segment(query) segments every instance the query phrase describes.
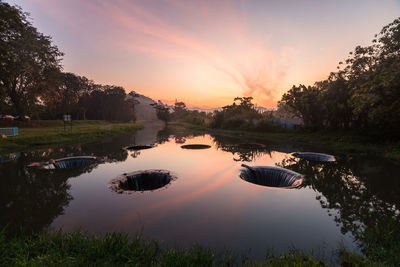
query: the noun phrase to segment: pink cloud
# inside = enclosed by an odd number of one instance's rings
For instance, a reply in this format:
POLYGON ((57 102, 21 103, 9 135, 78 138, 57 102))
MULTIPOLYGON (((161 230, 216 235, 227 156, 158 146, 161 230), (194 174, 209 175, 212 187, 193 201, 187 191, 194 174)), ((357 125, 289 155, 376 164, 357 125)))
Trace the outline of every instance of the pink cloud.
MULTIPOLYGON (((145 53, 155 57, 164 57, 175 58, 182 61, 201 62, 213 67, 220 75, 237 85, 245 96, 253 96, 259 104, 271 106, 275 105, 277 90, 286 73, 286 69, 290 61, 291 54, 286 51, 281 51, 279 55, 275 55, 262 40, 260 36, 255 36, 248 27, 245 12, 234 7, 231 1, 214 2, 200 1, 202 2, 174 1, 166 0, 159 3, 164 6, 175 11, 187 25, 180 23, 173 18, 174 14, 163 14, 158 8, 142 2, 134 2, 125 0, 109 1, 80 1, 72 0, 67 3, 85 10, 88 16, 85 20, 89 26, 95 27, 98 22, 108 26, 107 30, 113 29, 106 33, 108 42, 115 43, 127 52, 132 53, 145 53), (218 21, 222 36, 203 37, 213 35, 213 21, 218 21), (194 32, 190 29, 198 27, 204 31, 194 32), (236 49, 229 48, 232 44, 236 49), (219 21, 215 18, 224 18, 219 21)), ((56 8, 56 5, 44 0, 34 0, 50 13, 66 21, 66 15, 56 8)), ((73 23, 73 17, 68 23, 73 23)), ((209 90, 213 88, 204 88, 209 90)))

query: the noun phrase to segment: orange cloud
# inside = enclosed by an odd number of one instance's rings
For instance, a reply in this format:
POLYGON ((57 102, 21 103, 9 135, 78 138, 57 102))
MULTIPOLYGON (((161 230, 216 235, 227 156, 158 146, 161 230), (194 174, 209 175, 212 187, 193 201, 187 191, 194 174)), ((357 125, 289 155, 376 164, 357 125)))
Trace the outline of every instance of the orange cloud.
MULTIPOLYGON (((278 86, 285 75, 287 66, 287 58, 291 55, 281 53, 282 60, 277 60, 272 52, 265 48, 258 39, 245 32, 245 26, 233 9, 228 10, 229 14, 224 14, 229 22, 229 37, 237 41, 237 43, 246 53, 247 62, 238 61, 230 52, 219 49, 212 42, 208 42, 185 30, 183 26, 172 24, 139 5, 121 0, 116 3, 104 2, 102 6, 107 12, 107 16, 118 25, 119 31, 129 33, 120 42, 123 47, 134 52, 142 52, 157 56, 204 61, 231 80, 242 90, 242 95, 253 96, 259 104, 274 105, 278 86)), ((214 15, 209 5, 202 5, 201 16, 208 20, 214 15)), ((192 12, 196 12, 191 5, 174 1, 172 6, 192 12)))
MULTIPOLYGON (((113 31, 105 33, 109 42, 116 43, 126 51, 130 53, 145 53, 159 58, 163 57, 177 59, 189 65, 194 62, 210 66, 219 74, 220 80, 225 79, 230 86, 236 86, 237 95, 232 94, 231 98, 242 95, 247 96, 253 96, 258 105, 275 106, 279 87, 286 75, 286 71, 292 55, 284 49, 277 55, 271 50, 262 38, 252 32, 247 23, 247 18, 243 10, 244 2, 239 3, 243 7, 238 9, 231 1, 215 2, 199 1, 175 1, 165 0, 158 3, 167 10, 174 10, 173 14, 163 14, 157 6, 124 0, 111 1, 98 1, 94 2, 70 0, 68 4, 85 10, 89 18, 93 18, 95 25, 98 21, 113 31), (213 31, 212 21, 218 22, 218 34, 213 31), (182 23, 177 19, 170 19, 176 14, 180 15, 182 23)), ((43 0, 34 0, 55 16, 66 18, 50 2, 43 0)), ((204 85, 205 92, 222 88, 220 84, 212 86, 214 78, 210 77, 204 85)), ((205 81, 193 80, 193 84, 201 84, 205 81)), ((192 99, 182 99, 186 102, 192 102, 192 99)))

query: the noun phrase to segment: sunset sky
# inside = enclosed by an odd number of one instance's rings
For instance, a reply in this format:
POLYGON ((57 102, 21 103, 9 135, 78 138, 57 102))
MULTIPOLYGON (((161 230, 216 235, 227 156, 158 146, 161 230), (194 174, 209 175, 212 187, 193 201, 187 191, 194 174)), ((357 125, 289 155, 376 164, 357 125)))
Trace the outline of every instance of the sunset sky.
POLYGON ((65 54, 63 62, 64 70, 88 77, 98 83, 124 86, 127 92, 133 90, 157 100, 169 101, 180 100, 190 106, 205 107, 215 107, 231 104, 235 96, 253 96, 258 106, 275 107, 282 94, 294 84, 311 84, 328 76, 329 72, 335 70, 338 62, 343 59, 358 45, 369 45, 374 36, 384 26, 400 15, 400 1, 388 0, 337 0, 333 1, 323 0, 308 1, 292 0, 271 1, 263 0, 143 0, 139 1, 129 0, 18 0, 5 2, 20 5, 24 11, 29 12, 34 25, 41 32, 52 37, 54 42, 65 54))

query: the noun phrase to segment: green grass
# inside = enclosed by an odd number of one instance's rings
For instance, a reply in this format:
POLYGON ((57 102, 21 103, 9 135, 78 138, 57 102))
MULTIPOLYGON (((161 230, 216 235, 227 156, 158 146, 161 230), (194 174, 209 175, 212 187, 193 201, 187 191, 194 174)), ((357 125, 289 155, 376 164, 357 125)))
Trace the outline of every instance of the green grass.
POLYGON ((126 234, 112 233, 103 236, 89 235, 81 232, 65 233, 58 232, 8 237, 3 230, 0 234, 0 261, 2 266, 230 266, 240 264, 247 266, 327 266, 323 262, 303 253, 296 252, 269 258, 263 262, 239 260, 230 253, 219 254, 211 249, 196 245, 188 249, 176 248, 161 248, 157 242, 145 240, 139 236, 130 239, 126 234))
MULTIPOLYGON (((198 245, 187 248, 169 247, 161 247, 155 240, 147 240, 139 236, 130 237, 121 233, 109 233, 104 236, 87 234, 80 231, 69 233, 55 232, 8 236, 5 228, 0 233, 0 266, 235 266, 239 265, 246 266, 329 266, 329 263, 310 254, 294 250, 275 256, 266 255, 266 259, 262 261, 250 260, 245 256, 239 257, 228 251, 218 251, 198 245)), ((399 259, 399 243, 398 235, 391 235, 385 232, 386 238, 381 237, 383 229, 379 232, 366 233, 365 237, 368 241, 366 256, 358 255, 342 249, 338 259, 339 266, 397 266, 399 259)))
MULTIPOLYGON (((122 233, 109 233, 103 236, 86 234, 81 231, 76 231, 69 233, 55 232, 9 235, 4 227, 0 232, 0 266, 7 266, 234 266, 238 265, 249 266, 329 266, 329 263, 322 259, 316 257, 311 253, 307 253, 292 249, 288 252, 277 256, 266 253, 266 259, 262 261, 250 260, 247 255, 237 256, 228 250, 220 251, 197 245, 188 248, 170 247, 161 247, 157 241, 145 239, 138 235, 131 237, 122 233)), ((394 221, 387 224, 378 225, 366 229, 358 238, 363 243, 362 247, 364 255, 355 254, 342 247, 338 255, 337 262, 341 266, 397 266, 400 261, 400 226, 394 221)))
POLYGON ((280 132, 262 132, 235 130, 226 130, 206 128, 186 123, 178 122, 170 122, 169 125, 173 127, 182 128, 186 128, 196 130, 204 130, 213 133, 230 136, 243 137, 243 138, 248 137, 257 138, 273 142, 286 142, 316 146, 322 146, 337 153, 356 154, 373 154, 400 164, 400 141, 373 140, 371 137, 354 134, 335 132, 303 132, 288 130, 283 130, 280 132))
POLYGON ((17 136, 0 139, 0 153, 12 152, 29 149, 48 146, 54 146, 69 143, 80 143, 92 141, 105 137, 136 131, 142 128, 142 125, 138 123, 115 123, 103 121, 88 121, 74 121, 73 124, 72 131, 68 126, 64 132, 63 121, 32 121, 31 123, 22 125, 17 136))

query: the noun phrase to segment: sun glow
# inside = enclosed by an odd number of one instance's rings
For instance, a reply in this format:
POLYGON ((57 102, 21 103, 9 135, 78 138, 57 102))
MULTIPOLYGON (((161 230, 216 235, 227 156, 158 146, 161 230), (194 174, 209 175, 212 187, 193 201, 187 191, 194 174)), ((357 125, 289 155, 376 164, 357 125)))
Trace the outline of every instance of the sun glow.
POLYGON ((327 76, 355 45, 368 43, 381 26, 391 21, 400 12, 398 3, 390 0, 364 5, 342 1, 327 3, 319 1, 307 1, 301 5, 296 1, 234 1, 130 1, 126 0, 108 1, 63 1, 31 0, 27 1, 10 1, 21 6, 30 13, 35 25, 45 33, 53 37, 54 41, 65 54, 64 61, 65 70, 86 76, 98 82, 123 86, 128 92, 134 90, 156 100, 160 99, 171 101, 177 98, 185 102, 188 106, 215 107, 230 104, 235 96, 253 96, 258 106, 274 107, 282 94, 294 84, 310 84, 327 76), (372 12, 373 16, 367 21, 358 19, 372 12), (343 17, 340 21, 333 14, 341 13, 343 17), (362 26, 356 21, 364 21, 362 26))

